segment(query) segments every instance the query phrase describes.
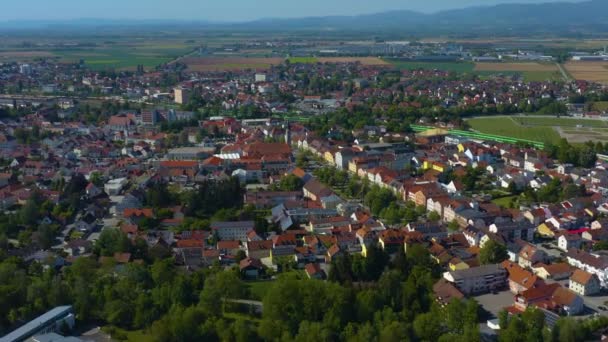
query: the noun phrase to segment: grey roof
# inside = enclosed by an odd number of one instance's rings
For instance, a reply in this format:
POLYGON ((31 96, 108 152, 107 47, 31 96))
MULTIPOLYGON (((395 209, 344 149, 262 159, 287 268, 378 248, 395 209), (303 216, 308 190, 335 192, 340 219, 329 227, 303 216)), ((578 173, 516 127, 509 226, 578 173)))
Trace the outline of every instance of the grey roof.
POLYGON ((499 264, 490 264, 488 265, 484 265, 477 267, 449 272, 453 276, 454 280, 481 277, 487 275, 506 273, 506 270, 499 264))
POLYGON ((20 341, 24 339, 28 338, 35 334, 40 327, 46 325, 59 317, 64 316, 71 312, 72 312, 72 306, 60 306, 55 308, 36 318, 10 333, 6 335, 0 339, 1 342, 5 342, 20 341))
POLYGON ((37 335, 27 340, 26 342, 78 342, 82 342, 83 340, 79 338, 75 337, 65 337, 55 333, 49 333, 47 334, 37 335))

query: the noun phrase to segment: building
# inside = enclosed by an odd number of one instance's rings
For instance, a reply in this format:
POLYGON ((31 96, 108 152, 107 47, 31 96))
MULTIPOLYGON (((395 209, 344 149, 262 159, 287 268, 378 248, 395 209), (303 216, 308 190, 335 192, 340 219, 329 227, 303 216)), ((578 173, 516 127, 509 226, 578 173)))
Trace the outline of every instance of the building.
POLYGON ((36 335, 44 334, 59 331, 65 323, 70 329, 74 327, 75 319, 72 306, 61 306, 53 309, 29 322, 17 329, 1 338, 1 342, 20 342, 36 335))
POLYGON ((570 279, 569 288, 576 293, 583 296, 588 296, 597 294, 600 290, 600 282, 597 276, 593 274, 577 269, 573 273, 570 279))
POLYGON ((254 230, 255 224, 253 221, 237 221, 233 222, 215 222, 210 225, 212 230, 220 240, 239 240, 242 242, 247 242, 248 238, 247 235, 249 231, 254 230))
POLYGON ((605 287, 608 283, 608 257, 591 254, 587 252, 576 249, 570 249, 566 255, 567 260, 570 265, 596 275, 600 281, 602 287, 605 287))
POLYGON ((124 187, 128 182, 129 181, 125 178, 117 178, 119 179, 115 179, 108 181, 104 186, 104 192, 110 196, 114 196, 118 195, 122 191, 124 187))
POLYGON ((174 88, 174 102, 178 104, 187 104, 190 100, 190 92, 188 89, 180 87, 176 87, 178 88, 174 88))
POLYGON ((502 289, 507 285, 507 272, 500 264, 491 264, 472 268, 446 272, 443 275, 444 279, 453 284, 465 295, 485 293, 502 289))

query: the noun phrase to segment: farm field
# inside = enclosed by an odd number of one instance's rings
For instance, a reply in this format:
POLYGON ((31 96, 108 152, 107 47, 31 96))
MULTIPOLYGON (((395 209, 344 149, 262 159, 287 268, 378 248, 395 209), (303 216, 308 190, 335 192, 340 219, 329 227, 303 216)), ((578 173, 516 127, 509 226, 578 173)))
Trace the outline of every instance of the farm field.
POLYGON ((322 63, 351 63, 358 62, 364 65, 391 65, 390 63, 379 58, 373 57, 322 57, 317 60, 322 63))
POLYGON ((202 57, 204 58, 196 57, 191 57, 180 60, 189 68, 187 69, 194 72, 217 71, 229 71, 249 69, 264 70, 268 69, 273 65, 281 64, 284 60, 283 58, 258 58, 236 57, 202 57))
POLYGON ((391 59, 384 60, 387 61, 398 69, 403 70, 414 70, 418 69, 433 70, 441 70, 457 72, 462 73, 469 73, 473 72, 474 68, 474 64, 469 62, 427 62, 407 61, 391 59))
POLYGON ((37 47, 26 49, 15 48, 0 50, 0 62, 13 61, 25 61, 37 58, 54 58, 59 62, 72 63, 84 60, 85 64, 95 70, 111 69, 124 70, 135 70, 138 64, 149 70, 163 63, 170 61, 195 49, 195 43, 186 43, 174 40, 133 39, 125 41, 92 41, 87 45, 61 46, 37 47))
POLYGON ((475 65, 474 71, 485 74, 495 72, 500 73, 504 73, 509 75, 514 74, 518 74, 522 75, 525 81, 534 81, 557 80, 561 80, 561 75, 556 65, 544 63, 526 62, 498 63, 493 63, 477 62, 475 65))
POLYGON ((472 129, 479 132, 542 142, 558 142, 561 138, 565 138, 572 143, 583 143, 590 140, 599 141, 608 141, 608 123, 600 120, 574 119, 567 118, 545 117, 500 116, 496 117, 490 117, 474 118, 466 121, 472 129))
POLYGON ((601 83, 608 84, 608 62, 598 62, 576 61, 571 61, 565 64, 565 69, 571 74, 574 79, 592 81, 601 83))

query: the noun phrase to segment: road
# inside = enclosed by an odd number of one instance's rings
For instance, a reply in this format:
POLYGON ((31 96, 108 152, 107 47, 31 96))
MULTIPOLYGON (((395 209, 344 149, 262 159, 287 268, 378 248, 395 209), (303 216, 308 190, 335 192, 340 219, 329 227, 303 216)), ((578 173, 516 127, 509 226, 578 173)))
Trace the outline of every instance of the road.
POLYGON ((563 65, 559 63, 556 63, 557 66, 562 75, 562 76, 566 82, 568 82, 572 81, 572 80, 569 75, 563 67, 563 65))

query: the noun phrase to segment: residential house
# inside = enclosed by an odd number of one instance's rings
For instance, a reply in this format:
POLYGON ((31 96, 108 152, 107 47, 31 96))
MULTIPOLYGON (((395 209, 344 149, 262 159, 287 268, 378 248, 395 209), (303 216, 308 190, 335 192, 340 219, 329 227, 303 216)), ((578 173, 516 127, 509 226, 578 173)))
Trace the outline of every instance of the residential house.
POLYGON ((579 269, 576 269, 571 275, 569 285, 569 289, 575 292, 580 295, 585 296, 591 296, 599 293, 601 288, 600 282, 597 276, 595 275, 579 269))

